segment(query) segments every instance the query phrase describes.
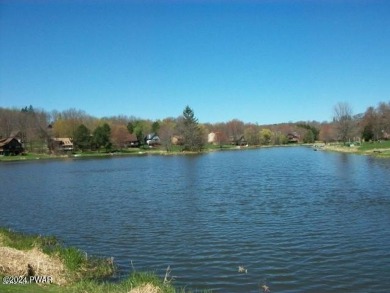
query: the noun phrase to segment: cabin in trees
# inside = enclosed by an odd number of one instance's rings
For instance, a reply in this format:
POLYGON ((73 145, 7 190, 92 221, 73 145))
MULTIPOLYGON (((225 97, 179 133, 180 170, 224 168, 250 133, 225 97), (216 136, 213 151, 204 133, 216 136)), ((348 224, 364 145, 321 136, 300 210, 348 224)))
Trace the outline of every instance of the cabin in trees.
POLYGON ((137 135, 132 134, 128 134, 127 136, 126 134, 124 146, 127 147, 138 147, 140 146, 140 142, 136 136, 137 135))
POLYGON ((8 138, 0 139, 0 155, 17 155, 23 152, 23 148, 21 142, 17 139, 14 137, 10 137, 8 138))
POLYGON ((50 140, 50 144, 49 148, 54 151, 69 152, 73 151, 74 147, 73 143, 71 138, 53 138, 50 140))
POLYGON ((288 143, 298 143, 300 139, 300 135, 296 132, 291 132, 293 133, 288 133, 287 137, 288 139, 288 143))
POLYGON ((171 143, 174 145, 180 145, 180 146, 184 144, 184 137, 179 135, 173 135, 171 138, 171 143))
POLYGON ((144 139, 146 144, 150 146, 158 145, 160 144, 160 140, 159 136, 155 133, 151 133, 147 135, 144 139))
POLYGON ((245 139, 244 135, 239 135, 237 136, 231 136, 230 139, 230 144, 233 145, 239 146, 243 146, 247 145, 247 141, 245 139))

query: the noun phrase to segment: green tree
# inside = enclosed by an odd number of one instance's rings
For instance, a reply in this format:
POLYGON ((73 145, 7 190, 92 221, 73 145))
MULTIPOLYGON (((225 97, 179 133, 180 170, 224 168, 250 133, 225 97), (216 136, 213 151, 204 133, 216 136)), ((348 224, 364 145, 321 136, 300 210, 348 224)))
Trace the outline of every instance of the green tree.
POLYGON ((260 143, 266 145, 270 144, 271 139, 272 135, 272 131, 269 129, 262 129, 259 133, 260 139, 260 143))
MULTIPOLYGON (((315 127, 311 125, 307 124, 297 124, 298 127, 306 129, 307 131, 305 135, 306 136, 307 134, 307 137, 310 141, 307 142, 313 142, 319 139, 319 134, 320 130, 315 127), (311 134, 309 133, 308 135, 308 132, 311 132, 311 134), (310 137, 313 136, 313 138, 310 137)), ((304 137, 304 141, 305 143, 305 139, 304 137)))
POLYGON ((142 144, 144 141, 145 132, 146 128, 147 128, 145 123, 144 122, 140 120, 135 120, 137 121, 132 121, 128 123, 127 128, 130 134, 135 134, 135 137, 136 135, 138 141, 142 144))
POLYGON ((78 126, 75 131, 73 140, 75 147, 83 151, 90 148, 91 142, 90 130, 83 124, 82 124, 78 126))
POLYGON ((245 139, 249 145, 258 145, 259 143, 259 136, 257 131, 254 126, 248 126, 244 131, 244 135, 245 139))
POLYGON ((152 125, 152 131, 153 133, 157 133, 159 131, 160 127, 160 123, 157 121, 155 121, 152 125))
POLYGON ((181 134, 183 137, 184 142, 183 147, 184 145, 184 150, 193 151, 199 151, 203 148, 204 142, 203 134, 199 126, 197 118, 196 118, 193 110, 188 106, 186 106, 183 112, 183 116, 181 117, 179 126, 181 134))
POLYGON ((315 136, 312 130, 310 129, 308 129, 305 134, 303 138, 303 142, 306 143, 314 143, 315 141, 315 136))
POLYGON ((273 133, 272 143, 275 145, 287 144, 288 143, 288 139, 286 135, 285 135, 279 131, 277 131, 273 133))
POLYGON ((111 145, 110 138, 111 130, 108 124, 106 123, 105 123, 101 126, 99 126, 94 130, 93 135, 93 142, 98 151, 99 151, 101 147, 103 147, 108 151, 111 147, 112 143, 111 145))
POLYGON ((369 141, 374 139, 374 133, 372 124, 368 124, 366 125, 365 125, 362 133, 362 137, 365 141, 369 141))

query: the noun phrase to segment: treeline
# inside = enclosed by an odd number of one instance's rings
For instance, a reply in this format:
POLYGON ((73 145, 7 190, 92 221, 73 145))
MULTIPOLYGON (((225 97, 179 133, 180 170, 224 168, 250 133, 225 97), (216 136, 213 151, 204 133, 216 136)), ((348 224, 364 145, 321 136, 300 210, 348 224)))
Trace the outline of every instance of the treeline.
POLYGON ((390 132, 390 102, 381 102, 375 107, 369 107, 365 113, 354 115, 350 106, 345 103, 340 103, 334 107, 333 120, 329 122, 316 122, 318 121, 273 124, 269 125, 260 125, 252 123, 245 123, 237 119, 220 123, 199 123, 191 107, 186 107, 181 115, 177 117, 170 117, 156 121, 129 116, 117 116, 98 118, 88 115, 85 111, 74 109, 50 112, 30 106, 22 109, 0 108, 0 139, 9 137, 18 132, 26 150, 33 152, 48 152, 48 141, 53 138, 71 138, 76 149, 81 150, 94 149, 119 150, 128 147, 129 139, 136 139, 140 145, 145 144, 145 137, 151 133, 158 134, 160 146, 168 151, 176 144, 181 145, 184 150, 201 150, 207 142, 222 145, 228 144, 269 145, 277 145, 295 142, 312 143, 319 140, 326 142, 341 141, 345 142, 363 139, 367 141, 371 140, 388 139, 390 132))

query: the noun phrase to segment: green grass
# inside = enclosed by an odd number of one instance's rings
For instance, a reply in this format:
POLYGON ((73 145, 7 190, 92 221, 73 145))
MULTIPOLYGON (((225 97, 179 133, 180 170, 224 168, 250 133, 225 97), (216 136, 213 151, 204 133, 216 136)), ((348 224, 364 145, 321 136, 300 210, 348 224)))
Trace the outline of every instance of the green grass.
POLYGON ((32 248, 37 248, 47 254, 59 257, 71 275, 71 280, 102 278, 112 275, 114 273, 115 269, 112 259, 105 259, 92 256, 88 257, 87 254, 73 247, 66 247, 61 243, 60 243, 56 237, 51 236, 31 235, 14 231, 4 228, 0 228, 0 244, 3 246, 9 247, 24 251, 34 249, 32 248))
MULTIPOLYGON (((37 292, 48 293, 127 293, 133 289, 146 284, 150 284, 159 288, 161 293, 191 293, 192 291, 187 290, 184 288, 176 288, 171 284, 164 284, 163 279, 152 272, 133 272, 128 278, 120 282, 99 282, 95 280, 82 280, 71 285, 67 286, 48 285, 44 286, 40 286, 35 284, 19 285, 4 285, 0 283, 0 292, 11 293, 33 293, 37 292)), ((195 292, 208 293, 213 291, 207 290, 200 290, 195 292)))
POLYGON ((0 228, 0 242, 5 246, 14 248, 20 250, 29 250, 35 247, 43 249, 47 249, 58 244, 58 240, 52 236, 47 236, 43 237, 39 235, 32 235, 19 232, 15 232, 11 230, 4 228, 0 228))
POLYGON ((377 149, 389 148, 390 150, 390 139, 389 141, 375 142, 363 142, 362 144, 358 149, 361 151, 365 151, 377 149))
MULTIPOLYGON (((30 235, 25 233, 15 232, 5 228, 0 228, 0 246, 14 248, 19 250, 26 251, 37 248, 49 255, 58 255, 66 267, 71 282, 65 286, 59 286, 54 284, 46 285, 29 284, 21 285, 0 283, 0 292, 11 293, 17 292, 24 293, 33 293, 37 292, 48 293, 57 293, 61 292, 68 293, 127 293, 132 289, 145 284, 150 284, 159 288, 161 293, 191 293, 183 288, 176 289, 171 283, 171 277, 167 276, 168 282, 164 282, 164 280, 152 272, 141 272, 133 271, 129 277, 120 282, 112 282, 104 281, 104 277, 110 276, 114 271, 115 267, 112 259, 107 259, 90 256, 74 247, 65 247, 53 236, 30 235)), ((198 292, 212 292, 203 290, 198 292)), ((0 269, 1 280, 3 276, 0 269)))
MULTIPOLYGON (((179 154, 183 154, 183 146, 173 145, 170 146, 168 152, 165 146, 162 145, 151 148, 147 146, 142 146, 138 148, 127 148, 125 149, 108 151, 102 150, 100 152, 96 151, 77 151, 70 153, 57 154, 53 155, 41 153, 27 153, 22 155, 12 156, 0 156, 0 162, 15 161, 28 161, 46 159, 86 158, 102 158, 114 156, 138 155, 155 154, 166 154, 170 155, 179 154)), ((206 144, 203 149, 202 152, 206 153, 210 151, 222 150, 226 150, 237 149, 236 146, 227 144, 221 145, 206 144)), ((186 151, 185 154, 189 154, 186 151)))

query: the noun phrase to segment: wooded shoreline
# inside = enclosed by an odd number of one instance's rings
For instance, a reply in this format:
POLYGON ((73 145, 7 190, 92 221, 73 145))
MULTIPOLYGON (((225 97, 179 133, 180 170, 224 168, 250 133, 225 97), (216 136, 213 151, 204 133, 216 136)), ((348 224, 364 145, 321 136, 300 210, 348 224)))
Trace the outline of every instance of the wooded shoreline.
POLYGON ((239 146, 225 145, 220 147, 214 146, 205 148, 201 151, 180 151, 182 150, 166 151, 158 148, 148 149, 143 148, 110 152, 80 152, 65 154, 50 154, 28 153, 24 155, 10 156, 0 156, 0 162, 17 162, 43 160, 62 160, 77 159, 100 158, 125 157, 136 156, 157 155, 166 156, 199 155, 220 151, 237 151, 269 148, 282 147, 311 147, 317 150, 364 155, 385 158, 390 158, 390 141, 382 141, 384 142, 369 143, 365 143, 361 145, 345 144, 338 143, 326 144, 321 142, 317 142, 312 144, 298 144, 276 145, 250 146, 239 146))

